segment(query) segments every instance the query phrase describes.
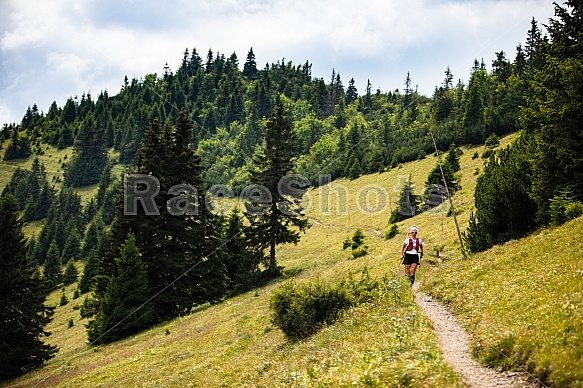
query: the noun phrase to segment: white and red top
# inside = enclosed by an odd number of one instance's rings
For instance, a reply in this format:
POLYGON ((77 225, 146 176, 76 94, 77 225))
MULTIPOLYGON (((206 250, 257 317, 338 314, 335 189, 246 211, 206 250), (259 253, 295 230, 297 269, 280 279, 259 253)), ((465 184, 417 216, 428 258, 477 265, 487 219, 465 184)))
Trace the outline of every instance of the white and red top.
POLYGON ((420 252, 419 248, 423 245, 422 240, 418 238, 407 237, 404 242, 404 244, 406 247, 405 253, 410 254, 416 254, 420 252))

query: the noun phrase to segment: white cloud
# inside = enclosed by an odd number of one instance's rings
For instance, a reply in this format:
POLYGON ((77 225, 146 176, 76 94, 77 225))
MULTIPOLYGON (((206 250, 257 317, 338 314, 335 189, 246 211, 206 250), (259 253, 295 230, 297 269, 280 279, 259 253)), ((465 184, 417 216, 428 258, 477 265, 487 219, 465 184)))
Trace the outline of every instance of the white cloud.
POLYGON ((362 93, 369 77, 375 89, 392 90, 402 87, 407 71, 423 93, 428 94, 442 81, 445 68, 450 65, 456 77, 466 78, 475 58, 484 57, 488 65, 496 51, 505 50, 512 59, 516 44, 524 41, 532 16, 542 23, 552 16, 552 7, 547 0, 464 1, 408 0, 371 0, 364 2, 349 0, 183 0, 168 5, 152 0, 55 0, 47 3, 30 0, 10 0, 2 3, 0 35, 0 98, 0 123, 19 121, 28 106, 37 103, 45 112, 54 99, 61 107, 67 98, 90 90, 94 95, 107 88, 112 95, 118 92, 124 76, 140 78, 149 73, 160 73, 166 61, 176 71, 185 48, 195 48, 204 59, 209 48, 227 55, 236 52, 242 64, 249 48, 253 47, 259 66, 284 58, 297 64, 309 61, 313 64, 313 75, 327 79, 334 68, 341 73, 345 85, 352 76, 362 93))

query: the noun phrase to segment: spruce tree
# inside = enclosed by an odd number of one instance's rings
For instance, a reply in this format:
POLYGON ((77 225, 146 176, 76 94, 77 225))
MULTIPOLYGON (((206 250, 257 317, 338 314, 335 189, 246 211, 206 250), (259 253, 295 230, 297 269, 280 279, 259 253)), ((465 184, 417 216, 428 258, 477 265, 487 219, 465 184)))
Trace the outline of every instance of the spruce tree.
MULTIPOLYGON (((580 132, 583 127, 583 110, 581 104, 583 100, 583 92, 580 81, 583 77, 583 5, 580 1, 568 0, 565 8, 555 3, 555 13, 558 18, 550 20, 547 29, 550 35, 550 43, 540 43, 543 51, 546 55, 544 64, 539 71, 535 71, 532 83, 533 96, 527 100, 526 107, 522 110, 520 119, 525 130, 524 135, 529 143, 529 153, 532 166, 532 191, 531 196, 537 204, 537 220, 540 225, 550 222, 550 200, 564 192, 573 192, 573 200, 583 201, 583 139, 580 132)), ((537 34, 533 20, 533 41, 532 48, 536 49, 537 34)), ((533 51, 528 49, 529 62, 536 65, 536 56, 530 55, 533 51)))
POLYGON ((67 237, 62 253, 62 263, 67 263, 70 259, 77 260, 81 259, 81 238, 80 234, 76 228, 71 228, 70 232, 68 233, 67 237))
POLYGON ((239 209, 235 208, 229 216, 226 222, 225 231, 226 258, 225 265, 230 282, 229 290, 234 294, 246 291, 256 286, 260 255, 253 255, 247 245, 243 220, 239 209))
MULTIPOLYGON (((94 304, 98 314, 102 314, 106 296, 110 284, 117 274, 116 258, 121 257, 121 248, 128 233, 133 233, 144 265, 147 270, 148 290, 150 295, 162 292, 153 300, 155 323, 187 313, 196 305, 220 300, 225 294, 228 281, 220 247, 222 230, 218 219, 203 206, 198 206, 205 194, 201 178, 202 168, 200 158, 191 147, 193 141, 192 132, 193 125, 185 113, 181 111, 173 128, 168 122, 162 131, 156 120, 152 123, 151 130, 147 132, 134 160, 134 165, 131 172, 135 174, 148 174, 157 179, 160 185, 158 194, 153 199, 159 215, 146 214, 142 206, 138 206, 135 215, 128 215, 121 196, 106 244, 106 251, 100 260, 94 283, 94 304)), ((128 180, 124 187, 130 191, 135 189, 128 180)), ((89 332, 101 329, 92 327, 96 323, 90 323, 89 332)), ((105 310, 106 315, 112 311, 105 310)))
POLYGON ((291 193, 280 192, 280 180, 293 172, 296 146, 294 127, 290 112, 280 103, 274 110, 273 114, 267 122, 263 146, 253 159, 255 168, 251 173, 251 180, 253 184, 265 187, 271 195, 271 202, 267 204, 258 204, 250 200, 248 204, 246 214, 251 226, 247 230, 249 241, 249 246, 254 246, 258 253, 268 252, 264 259, 264 263, 268 276, 278 276, 281 268, 277 266, 275 247, 280 244, 287 243, 298 243, 300 236, 300 232, 304 232, 309 226, 307 220, 301 213, 301 196, 304 191, 296 189, 291 193), (262 209, 258 213, 255 209, 262 209))
POLYGON ((104 130, 96 121, 92 112, 83 119, 75 141, 74 151, 74 155, 66 167, 64 177, 64 185, 78 187, 90 185, 99 182, 100 177, 106 165, 108 158, 105 146, 105 135, 104 130))
POLYGON ((35 275, 35 269, 26 258, 26 243, 22 229, 22 222, 18 217, 18 206, 12 194, 0 197, 0 228, 2 235, 0 242, 0 298, 2 298, 2 307, 0 311, 0 365, 0 380, 10 378, 27 372, 41 365, 54 356, 58 348, 43 343, 42 338, 51 334, 43 329, 52 319, 53 309, 44 305, 46 294, 46 288, 43 280, 35 275))
POLYGON ((50 244, 44 263, 43 276, 47 283, 48 288, 52 290, 56 289, 62 281, 61 255, 57 244, 55 240, 53 239, 50 244))
POLYGON ((403 182, 403 186, 399 194, 399 197, 397 203, 397 208, 391 212, 390 223, 395 223, 406 219, 415 216, 418 208, 421 201, 419 195, 414 194, 414 187, 411 181, 411 176, 409 176, 407 180, 403 182))
POLYGON ((467 247, 472 251, 479 251, 512 239, 519 239, 535 228, 536 204, 530 195, 532 170, 528 160, 527 145, 524 139, 520 138, 511 146, 499 151, 491 156, 488 162, 484 167, 484 172, 478 177, 474 196, 475 198, 476 213, 472 215, 469 226, 464 235, 467 247))
POLYGON ((78 271, 75 264, 75 261, 72 257, 67 263, 64 273, 63 277, 63 281, 64 285, 69 285, 77 281, 78 277, 78 271))
POLYGON ((358 97, 357 89, 355 85, 355 81, 352 77, 349 82, 349 85, 346 91, 346 101, 347 103, 351 103, 355 101, 358 97))
POLYGON ((242 73, 242 75, 246 77, 251 78, 255 76, 258 70, 257 69, 256 58, 252 48, 248 52, 247 56, 242 73))
POLYGON ((153 303, 148 302, 151 291, 148 286, 147 272, 142 261, 140 252, 136 245, 136 239, 131 232, 120 248, 120 257, 115 259, 116 270, 109 282, 106 292, 101 303, 99 312, 87 333, 89 342, 106 343, 121 339, 147 328, 155 321, 153 303))

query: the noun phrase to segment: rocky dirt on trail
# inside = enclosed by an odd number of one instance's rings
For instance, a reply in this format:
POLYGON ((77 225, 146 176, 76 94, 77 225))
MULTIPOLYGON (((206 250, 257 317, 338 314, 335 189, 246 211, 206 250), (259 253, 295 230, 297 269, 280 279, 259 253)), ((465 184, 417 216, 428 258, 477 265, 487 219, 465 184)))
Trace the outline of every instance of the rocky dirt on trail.
POLYGON ((455 317, 431 297, 417 291, 418 284, 414 284, 415 302, 424 310, 425 314, 433 323, 433 330, 438 340, 445 359, 456 372, 461 376, 468 387, 519 387, 523 388, 541 386, 528 381, 527 373, 507 372, 502 372, 482 366, 471 358, 468 343, 468 338, 464 330, 456 321, 455 317))

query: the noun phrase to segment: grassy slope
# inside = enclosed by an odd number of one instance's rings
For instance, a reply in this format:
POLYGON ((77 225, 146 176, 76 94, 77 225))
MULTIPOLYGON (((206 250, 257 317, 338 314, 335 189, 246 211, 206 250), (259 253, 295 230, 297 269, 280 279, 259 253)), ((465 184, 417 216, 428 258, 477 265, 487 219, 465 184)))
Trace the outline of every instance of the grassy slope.
POLYGON ((518 363, 547 384, 563 387, 582 387, 583 382, 583 243, 580 237, 583 233, 583 216, 561 226, 545 229, 519 241, 512 241, 472 257, 469 261, 455 260, 448 262, 431 273, 424 289, 447 303, 472 335, 472 347, 483 363, 515 369, 518 363))
MULTIPOLYGON (((73 307, 81 303, 80 298, 56 310, 55 318, 48 328, 54 333, 48 342, 60 345, 61 351, 47 366, 11 382, 10 386, 29 386, 38 383, 42 386, 125 385, 172 386, 219 386, 223 385, 272 386, 277 385, 346 386, 355 383, 383 386, 461 386, 460 380, 443 361, 429 323, 414 302, 407 286, 397 300, 389 293, 377 303, 358 307, 348 312, 342 321, 327 327, 309 339, 295 343, 287 341, 281 332, 270 324, 268 304, 270 292, 281 283, 276 282, 261 289, 228 300, 220 304, 164 324, 128 339, 106 346, 85 348, 84 324, 73 307), (69 318, 74 318, 74 326, 68 329, 69 318)), ((355 198, 365 198, 363 187, 375 188, 382 187, 396 200, 400 176, 411 176, 417 187, 422 187, 426 176, 436 162, 433 156, 381 174, 366 176, 353 181, 341 180, 332 183, 331 190, 340 192, 345 189, 348 194, 348 212, 337 213, 335 196, 318 189, 309 192, 312 204, 309 214, 314 221, 312 227, 297 246, 284 246, 279 249, 280 263, 286 267, 285 274, 301 282, 317 276, 325 280, 332 280, 360 270, 366 265, 373 276, 389 275, 400 278, 399 249, 404 233, 387 242, 379 236, 387 229, 388 209, 377 213, 360 211, 355 198), (342 241, 358 227, 364 228, 370 254, 355 261, 347 260, 349 253, 341 249, 342 241), (332 199, 327 214, 319 199, 324 196, 332 199)), ((445 256, 453 258, 459 257, 457 238, 451 217, 444 217, 438 211, 417 216, 414 221, 419 227, 429 252, 435 244, 445 244, 445 256)), ((470 159, 475 150, 481 153, 483 148, 465 150, 462 160, 462 191, 454 197, 460 225, 465 228, 471 210, 476 168, 482 168, 483 159, 470 159)), ((431 266, 423 265, 418 273, 421 279, 426 278, 431 266)), ((61 291, 51 296, 49 303, 57 304, 61 291)), ((402 233, 412 221, 399 225, 402 233)), ((369 209, 376 197, 371 194, 369 209)), ((67 291, 70 300, 72 288, 67 291)))

